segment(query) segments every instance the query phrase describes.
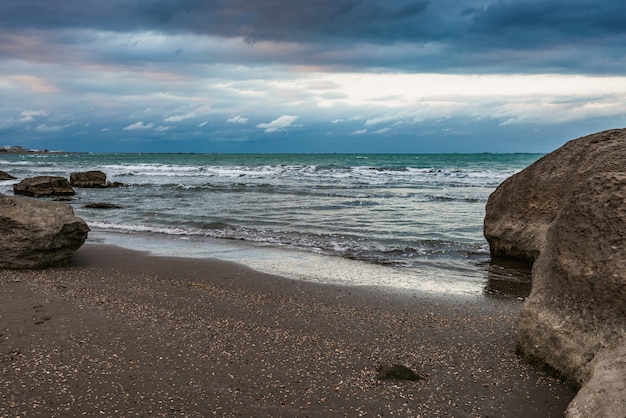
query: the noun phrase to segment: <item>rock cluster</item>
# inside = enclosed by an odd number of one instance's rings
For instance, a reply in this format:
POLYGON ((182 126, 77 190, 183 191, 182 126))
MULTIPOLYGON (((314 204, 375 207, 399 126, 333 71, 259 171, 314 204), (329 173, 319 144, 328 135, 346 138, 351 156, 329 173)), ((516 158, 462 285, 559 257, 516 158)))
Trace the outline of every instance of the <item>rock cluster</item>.
POLYGON ((545 156, 526 169, 505 180, 488 199, 484 224, 484 235, 489 243, 492 256, 514 258, 532 262, 538 257, 549 227, 574 190, 594 174, 604 172, 626 172, 626 129, 617 129, 598 133, 570 141, 559 149, 545 156))
MULTIPOLYGON (((54 202, 39 202, 29 199, 0 195, 0 268, 19 269, 45 268, 66 263, 74 252, 85 242, 89 229, 87 225, 82 219, 75 216, 70 206, 54 202)), ((73 187, 119 187, 122 183, 107 183, 105 174, 101 170, 70 174, 71 184, 65 177, 55 176, 39 176, 25 179, 13 185, 14 194, 37 198, 42 197, 55 197, 55 200, 66 199, 76 193, 73 187)), ((103 203, 97 203, 96 208, 116 208, 119 206, 103 203)), ((0 171, 0 179, 5 179, 4 173, 0 171)), ((11 176, 6 179, 15 179, 11 176)))
POLYGON ((13 269, 25 269, 42 268, 65 264, 71 256, 86 240, 89 229, 86 223, 80 218, 75 216, 71 207, 65 204, 54 202, 40 202, 32 199, 17 197, 11 197, 0 194, 0 268, 13 269))
POLYGON ((118 182, 107 182, 106 178, 106 174, 100 171, 89 171, 87 172, 78 172, 70 174, 70 181, 63 177, 57 176, 39 176, 25 179, 12 186, 16 195, 23 195, 31 197, 60 196, 70 196, 75 194, 75 189, 71 186, 82 188, 96 188, 119 187, 124 185, 118 182))

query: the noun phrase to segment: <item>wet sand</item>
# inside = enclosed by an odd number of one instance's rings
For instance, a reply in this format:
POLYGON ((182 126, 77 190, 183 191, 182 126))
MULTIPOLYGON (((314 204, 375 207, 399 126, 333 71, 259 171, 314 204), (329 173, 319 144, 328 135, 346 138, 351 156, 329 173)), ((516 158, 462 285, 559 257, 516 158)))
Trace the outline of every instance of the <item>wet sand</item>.
POLYGON ((256 272, 238 264, 212 260, 155 257, 115 247, 89 244, 78 250, 69 266, 41 271, 0 271, 0 416, 299 416, 345 416, 560 417, 575 392, 522 360, 514 352, 515 327, 522 301, 484 298, 458 299, 392 292, 381 289, 315 284, 256 272), (378 380, 376 368, 386 363, 399 363, 416 370, 424 379, 416 381, 378 380))

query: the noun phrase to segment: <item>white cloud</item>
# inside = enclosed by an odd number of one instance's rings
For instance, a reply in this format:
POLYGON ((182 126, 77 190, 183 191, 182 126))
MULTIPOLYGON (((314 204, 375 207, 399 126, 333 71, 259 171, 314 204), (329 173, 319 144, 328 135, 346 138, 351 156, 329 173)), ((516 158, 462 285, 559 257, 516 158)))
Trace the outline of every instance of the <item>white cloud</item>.
POLYGON ((20 117, 21 115, 20 121, 25 122, 33 121, 36 117, 43 116, 47 116, 47 112, 46 112, 42 110, 26 110, 21 112, 20 117))
POLYGON ((210 112, 211 108, 207 105, 204 105, 184 114, 169 116, 162 121, 166 122, 179 122, 188 119, 204 115, 210 112))
POLYGON ((395 122, 402 119, 407 117, 408 115, 402 111, 398 113, 388 113, 382 116, 375 117, 367 120, 366 119, 365 126, 372 126, 383 123, 395 122))
POLYGON ((492 110, 492 116, 503 119, 502 126, 528 123, 543 124, 566 123, 593 117, 619 117, 626 114, 626 103, 616 95, 606 95, 602 97, 595 97, 593 101, 575 97, 568 98, 564 97, 555 99, 551 98, 538 98, 510 101, 492 110))
POLYGON ((235 116, 233 117, 228 119, 227 121, 228 123, 245 124, 248 122, 248 119, 244 117, 240 116, 235 116))
POLYGON ((56 132, 61 130, 62 128, 63 130, 63 126, 50 126, 43 124, 36 126, 35 130, 41 132, 56 132))
POLYGON ((165 122, 179 122, 192 117, 187 114, 188 115, 181 115, 171 116, 164 119, 162 120, 165 122))
POLYGON ((156 131, 161 132, 169 131, 171 128, 168 126, 157 126, 155 129, 156 131))
POLYGON ((359 121, 363 119, 363 116, 359 115, 355 116, 354 116, 347 119, 336 119, 332 121, 330 122, 334 124, 345 122, 355 121, 359 121))
POLYGON ((368 131, 367 129, 363 129, 361 130, 355 131, 350 134, 352 135, 361 135, 367 133, 368 131))
POLYGON ((154 123, 152 123, 144 124, 142 120, 138 122, 130 125, 122 129, 125 130, 140 130, 151 129, 155 127, 154 123))
POLYGON ((269 123, 262 123, 257 125, 257 128, 263 129, 268 133, 279 131, 287 128, 293 126, 293 122, 298 119, 298 116, 283 115, 269 123))
POLYGON ((391 131, 391 128, 386 127, 388 128, 383 128, 373 132, 375 134, 383 134, 388 132, 391 131))

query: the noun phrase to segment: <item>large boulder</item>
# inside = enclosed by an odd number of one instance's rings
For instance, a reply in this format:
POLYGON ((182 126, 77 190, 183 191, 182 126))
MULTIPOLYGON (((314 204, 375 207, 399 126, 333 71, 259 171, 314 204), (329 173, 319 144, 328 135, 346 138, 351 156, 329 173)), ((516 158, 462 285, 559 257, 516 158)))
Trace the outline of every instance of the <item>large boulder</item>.
POLYGON ((626 407, 626 173, 609 173, 596 174, 580 184, 567 200, 548 231, 541 253, 533 266, 531 294, 522 308, 519 323, 517 349, 527 358, 547 365, 558 372, 562 377, 581 388, 565 414, 569 417, 624 417, 626 407))
POLYGON ((53 176, 39 176, 25 179, 13 186, 14 192, 17 195, 23 195, 32 197, 53 196, 61 196, 74 195, 75 193, 68 180, 63 177, 53 176))
POLYGON ((89 171, 85 172, 76 172, 70 174, 70 181, 71 185, 75 187, 88 188, 102 188, 107 187, 107 182, 105 173, 101 171, 89 171))
POLYGON ((75 251, 82 246, 88 236, 89 228, 83 219, 75 216, 71 207, 66 204, 55 202, 41 202, 26 198, 7 196, 0 194, 0 268, 17 269, 25 269, 42 268, 65 264, 75 251))
POLYGON ((538 257, 549 227, 575 188, 596 173, 626 171, 626 128, 601 132, 571 141, 555 151, 545 156, 524 170, 510 177, 501 184, 488 199, 484 224, 484 234, 490 246, 492 256, 514 258, 532 262, 538 257))

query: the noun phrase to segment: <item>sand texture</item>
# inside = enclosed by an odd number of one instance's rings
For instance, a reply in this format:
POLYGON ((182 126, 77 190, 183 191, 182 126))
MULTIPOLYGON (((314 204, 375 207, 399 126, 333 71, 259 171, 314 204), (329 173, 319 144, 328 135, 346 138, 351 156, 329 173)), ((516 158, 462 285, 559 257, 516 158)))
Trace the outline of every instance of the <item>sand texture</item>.
POLYGON ((575 394, 571 389, 531 366, 514 354, 516 323, 522 301, 481 298, 457 300, 416 294, 399 294, 379 289, 322 285, 262 274, 235 264, 220 261, 155 257, 114 247, 89 244, 80 249, 68 266, 39 271, 0 271, 0 416, 299 416, 347 416, 560 417, 575 394), (411 381, 377 379, 378 368, 386 363, 398 363, 409 367, 424 378, 411 381))

